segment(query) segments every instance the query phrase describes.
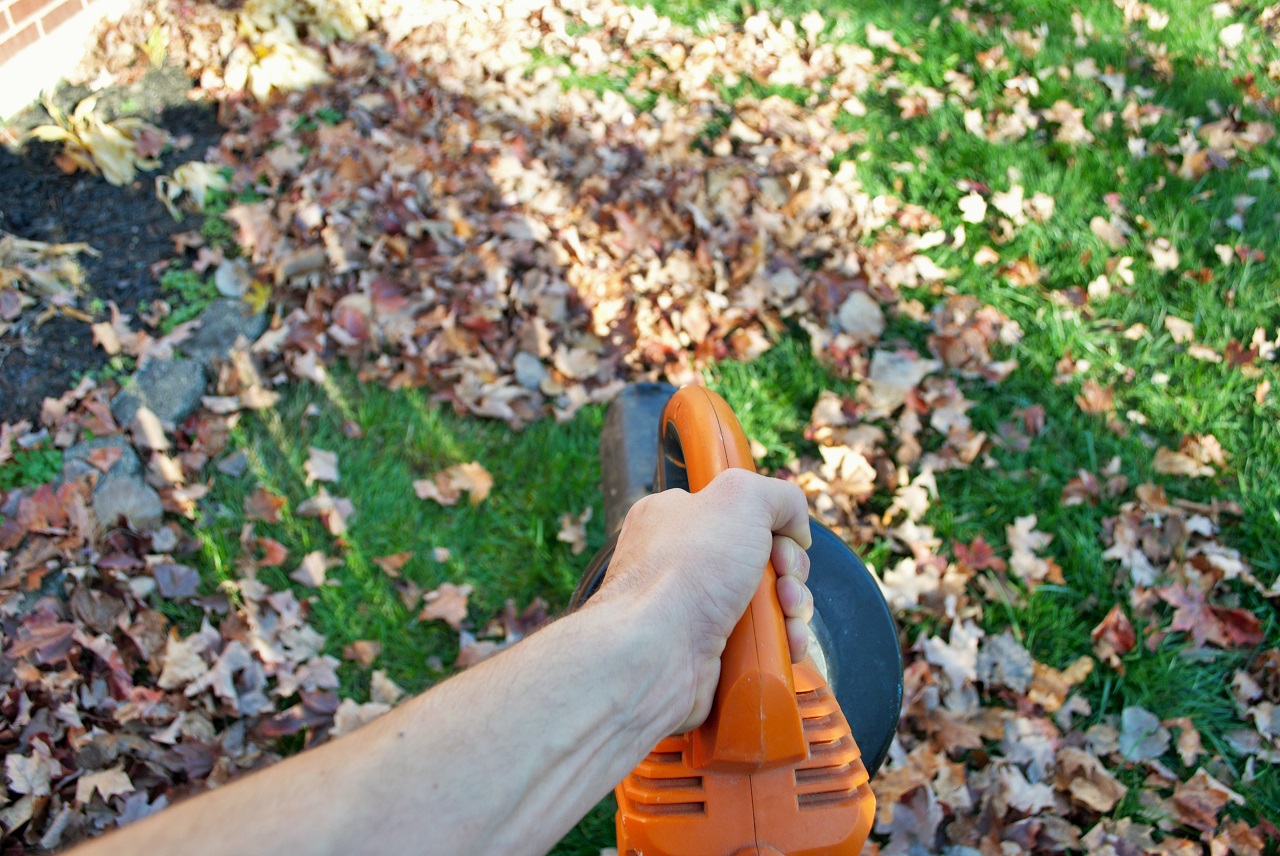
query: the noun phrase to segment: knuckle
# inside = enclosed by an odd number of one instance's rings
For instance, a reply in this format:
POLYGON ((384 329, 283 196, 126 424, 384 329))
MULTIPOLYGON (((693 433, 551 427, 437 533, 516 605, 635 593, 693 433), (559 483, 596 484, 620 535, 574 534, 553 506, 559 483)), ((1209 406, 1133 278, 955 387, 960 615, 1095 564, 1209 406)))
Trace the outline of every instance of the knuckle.
POLYGON ((732 468, 720 473, 712 483, 719 491, 733 494, 737 494, 747 490, 754 477, 749 471, 738 468, 732 468))

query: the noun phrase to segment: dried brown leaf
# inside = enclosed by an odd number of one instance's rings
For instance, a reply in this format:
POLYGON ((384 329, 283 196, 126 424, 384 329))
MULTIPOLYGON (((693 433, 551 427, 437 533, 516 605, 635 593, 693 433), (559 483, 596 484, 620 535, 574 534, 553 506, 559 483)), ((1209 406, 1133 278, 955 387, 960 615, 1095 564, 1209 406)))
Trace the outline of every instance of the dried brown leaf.
POLYGON ((451 582, 446 582, 423 596, 424 606, 419 615, 421 620, 442 620, 455 630, 459 630, 467 615, 467 601, 474 588, 469 584, 457 585, 451 582))
POLYGON ((1213 833, 1218 827, 1220 814, 1228 803, 1245 804, 1243 797, 1200 768, 1192 778, 1176 787, 1172 800, 1178 822, 1204 833, 1213 833))
POLYGON ((288 501, 285 497, 276 495, 264 488, 260 487, 243 499, 243 507, 246 519, 253 521, 261 521, 268 524, 277 524, 280 520, 280 513, 288 501))

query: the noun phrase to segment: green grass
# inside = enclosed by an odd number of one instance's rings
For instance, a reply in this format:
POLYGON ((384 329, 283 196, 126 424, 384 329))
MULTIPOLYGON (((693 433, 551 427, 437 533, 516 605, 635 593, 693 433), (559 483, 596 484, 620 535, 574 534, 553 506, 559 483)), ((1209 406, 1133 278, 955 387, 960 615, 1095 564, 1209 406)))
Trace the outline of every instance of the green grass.
POLYGON ((16 451, 12 459, 0 467, 0 491, 9 491, 18 488, 40 485, 52 481, 61 473, 63 462, 63 454, 61 450, 41 445, 30 449, 16 451))
MULTIPOLYGON (((938 264, 960 271, 947 287, 993 305, 1019 323, 1026 336, 999 356, 1017 358, 1020 367, 999 386, 963 381, 975 429, 993 435, 1021 409, 1040 403, 1048 415, 1046 429, 1023 451, 992 448, 993 467, 938 473, 939 499, 925 518, 948 548, 981 535, 1006 555, 1004 526, 1032 511, 1055 540, 1047 552, 1063 567, 1065 582, 986 605, 980 622, 990 634, 1009 628, 1037 660, 1060 668, 1093 649, 1088 633, 1115 603, 1127 603, 1130 585, 1116 564, 1103 559, 1103 524, 1131 494, 1071 508, 1061 505, 1061 490, 1080 468, 1097 473, 1117 456, 1132 486, 1152 480, 1178 498, 1237 501, 1245 514, 1224 524, 1222 540, 1249 559, 1257 576, 1268 584, 1280 574, 1280 485, 1272 475, 1280 453, 1280 374, 1273 363, 1258 365, 1256 376, 1196 359, 1163 330, 1167 314, 1193 321, 1198 341, 1220 352, 1262 325, 1273 337, 1280 315, 1277 227, 1280 197, 1247 173, 1262 166, 1280 175, 1280 155, 1274 143, 1243 154, 1238 163, 1191 181, 1172 175, 1163 158, 1132 159, 1120 118, 1086 147, 1056 143, 1045 129, 1013 142, 993 144, 964 130, 964 108, 996 112, 1008 103, 1002 80, 1091 58, 1155 92, 1150 100, 1168 113, 1144 133, 1151 145, 1173 145, 1191 121, 1215 119, 1210 105, 1237 106, 1246 120, 1260 118, 1232 80, 1248 68, 1217 65, 1217 26, 1205 26, 1207 3, 1175 12, 1165 31, 1126 28, 1114 4, 1009 1, 966 7, 969 24, 957 19, 955 5, 841 1, 772 3, 778 13, 794 17, 818 7, 828 19, 828 37, 864 43, 867 22, 891 31, 922 55, 919 63, 897 58, 893 68, 902 84, 948 88, 946 73, 964 70, 975 82, 968 104, 949 100, 927 116, 904 121, 891 93, 867 92, 865 117, 840 116, 839 126, 862 140, 835 159, 855 158, 865 189, 927 207, 951 230, 960 225, 961 179, 1007 190, 1012 169, 1027 192, 1053 195, 1057 210, 1046 223, 1027 223, 1005 244, 971 223, 965 247, 931 251, 938 264), (1225 471, 1210 479, 1171 478, 1152 471, 1154 448, 1205 432, 1215 434, 1232 457, 1225 471), (1065 308, 1054 296, 1106 273, 1106 260, 1131 255, 1134 283, 1083 309, 1065 308), (983 244, 995 244, 1005 262, 1030 257, 1044 273, 1038 286, 1017 286, 971 259, 983 244), (1109 193, 1138 228, 1126 248, 1112 252, 1087 227, 1092 216, 1108 216, 1109 193), (1085 378, 1114 386, 1122 434, 1075 406, 1085 378), (1182 270, 1210 270, 1208 282, 1154 269, 1144 244, 1153 237, 1167 237, 1179 249, 1182 270), (1024 59, 1003 33, 1045 24, 1049 35, 1039 56, 1024 59), (1261 248, 1264 260, 1222 265, 1215 244, 1261 248), (979 70, 973 57, 1002 44, 1011 68, 996 75, 979 70), (1067 353, 1091 363, 1089 371, 1058 385, 1055 365, 1067 353), (1083 48, 1072 44, 1071 12, 1078 8, 1096 31, 1083 48), (1258 197, 1238 232, 1226 223, 1241 193, 1258 197), (1173 77, 1161 77, 1144 45, 1166 45, 1173 77), (1275 389, 1261 405, 1254 402, 1254 388, 1266 378, 1275 389), (1139 322, 1148 335, 1132 342, 1119 333, 1139 322)), ((280 539, 291 551, 285 567, 263 572, 272 586, 290 586, 313 599, 312 621, 328 636, 332 654, 355 639, 378 639, 384 646, 379 667, 408 689, 421 690, 448 673, 428 666, 433 656, 447 667, 456 653, 456 635, 441 624, 418 622, 373 557, 412 549, 403 577, 426 590, 448 580, 473 584, 470 618, 477 629, 511 597, 521 606, 537 595, 562 608, 586 556, 575 557, 555 538, 560 513, 596 505, 590 547, 601 542, 596 445, 602 412, 589 408, 565 426, 543 421, 516 435, 501 426, 454 417, 420 391, 385 392, 336 371, 332 389, 293 389, 276 412, 244 419, 233 438, 251 463, 241 480, 218 475, 201 528, 210 580, 235 568, 243 498, 259 484, 288 497, 291 510, 308 495, 302 471, 308 444, 340 453, 343 478, 330 492, 351 498, 357 510, 343 549, 314 521, 287 514, 277 527, 258 524, 256 534, 280 539), (447 465, 477 459, 496 476, 494 494, 478 507, 441 508, 415 499, 411 483, 447 465), (286 575, 313 548, 344 557, 335 586, 305 592, 286 575), (366 435, 353 441, 340 428, 354 418, 366 435), (436 545, 453 550, 444 565, 428 558, 436 545)), ((1152 651, 1141 644, 1124 657, 1124 674, 1100 664, 1081 687, 1092 708, 1084 728, 1138 704, 1162 718, 1191 716, 1220 772, 1250 803, 1227 813, 1249 819, 1280 816, 1280 775, 1264 763, 1251 783, 1236 781, 1245 761, 1224 740, 1241 723, 1229 695, 1230 679, 1252 652, 1194 652, 1174 633, 1152 651)), ((834 377, 812 357, 805 337, 792 330, 757 363, 716 365, 708 379, 733 404, 749 436, 766 446, 766 469, 816 451, 803 432, 821 390, 852 396, 857 384, 834 377)), ((1085 110, 1085 127, 1124 106, 1098 81, 1049 74, 1030 106, 1043 110, 1061 98, 1085 110)), ((820 101, 825 94, 744 81, 721 90, 726 102, 703 136, 709 140, 728 126, 735 101, 777 93, 800 104, 820 101)), ((591 854, 613 843, 608 799, 559 845, 558 853, 591 854)), ((658 11, 685 23, 742 21, 740 2, 658 2, 658 11)), ((653 106, 656 94, 626 92, 634 67, 608 75, 568 75, 565 87, 624 92, 639 110, 653 106)), ((1250 590, 1232 595, 1261 618, 1269 648, 1280 639, 1277 609, 1250 590)), ((1134 790, 1115 814, 1150 821, 1138 799, 1139 771, 1120 771, 1134 790)), ((900 616, 910 638, 939 631, 937 617, 910 613, 900 616)), ((362 698, 369 673, 348 663, 342 669, 343 691, 362 698)), ((922 345, 926 326, 892 318, 891 336, 922 345)), ((879 569, 896 559, 886 543, 859 545, 864 557, 879 569)), ((205 222, 211 244, 223 240, 217 207, 205 222)), ((905 293, 930 307, 944 296, 934 288, 905 293)), ((531 68, 564 60, 535 54, 531 68)), ((1189 774, 1171 753, 1164 760, 1185 778, 1189 774)), ((1275 44, 1263 44, 1264 59, 1280 56, 1275 44)), ((876 495, 867 507, 882 509, 888 498, 876 495)), ((1155 621, 1167 624, 1169 611, 1161 604, 1155 621)), ((1275 82, 1258 81, 1274 97, 1275 82)))
MULTIPOLYGON (((351 373, 338 368, 325 388, 307 385, 292 389, 274 410, 246 416, 234 431, 231 447, 246 454, 248 469, 237 478, 209 470, 216 480, 195 531, 204 544, 199 560, 207 589, 235 576, 246 497, 260 486, 289 500, 279 524, 254 523, 254 535, 278 539, 290 552, 282 567, 259 570, 259 577, 276 589, 291 588, 310 602, 310 621, 327 636, 327 652, 341 658, 343 647, 359 639, 381 642, 381 655, 368 670, 346 661, 339 670, 342 694, 366 701, 371 670, 382 669, 409 692, 419 692, 452 673, 459 635, 441 621, 422 622, 402 600, 398 583, 412 583, 426 592, 446 581, 472 585, 468 627, 478 635, 510 598, 521 608, 541 596, 554 614, 563 611, 587 559, 604 542, 597 443, 604 411, 587 407, 565 426, 545 419, 516 434, 503 424, 459 417, 421 391, 392 392, 358 383, 351 373), (294 509, 316 491, 306 486, 304 466, 311 446, 339 453, 340 481, 326 486, 332 495, 350 498, 356 510, 341 544, 315 519, 296 516, 294 509), (452 508, 418 499, 411 484, 448 466, 472 461, 479 461, 495 477, 492 495, 473 508, 465 498, 452 508), (335 584, 312 590, 288 578, 303 556, 314 549, 345 560, 327 575, 335 584), (557 537, 562 512, 581 513, 588 505, 595 510, 588 526, 588 551, 577 557, 557 537), (406 551, 414 554, 395 580, 374 563, 374 558, 406 551), (343 432, 348 420, 360 426, 365 436, 354 440, 343 432), (444 564, 433 561, 432 550, 447 547, 453 555, 444 564)), ((612 795, 572 832, 555 852, 567 856, 594 856, 612 834, 612 795)), ((170 616, 196 630, 201 616, 175 611, 170 616)))
POLYGON ((178 267, 171 267, 162 274, 160 280, 161 291, 170 305, 170 313, 161 320, 159 329, 163 333, 168 333, 181 324, 194 319, 220 296, 211 275, 204 275, 190 269, 178 267))
MULTIPOLYGON (((555 611, 565 607, 583 561, 557 540, 560 514, 599 505, 597 441, 601 411, 586 410, 566 427, 543 421, 518 434, 502 425, 457 418, 419 391, 393 393, 360 385, 348 372, 335 371, 326 390, 309 385, 291 392, 275 410, 245 419, 234 433, 234 444, 246 454, 250 466, 238 480, 219 473, 199 531, 204 543, 204 564, 217 578, 231 579, 239 550, 239 533, 245 522, 242 499, 260 486, 289 500, 279 525, 255 524, 255 535, 279 539, 290 551, 284 566, 260 572, 271 586, 291 587, 314 598, 313 620, 329 637, 331 652, 359 639, 375 639, 385 645, 378 665, 409 690, 422 690, 442 675, 426 666, 434 657, 449 667, 457 653, 457 635, 441 622, 420 622, 402 602, 395 581, 372 560, 408 550, 415 555, 401 571, 402 579, 429 591, 445 581, 474 586, 470 601, 471 629, 477 633, 511 598, 522 608, 541 595, 555 611), (356 510, 341 544, 315 519, 296 516, 293 510, 316 490, 305 485, 304 467, 311 446, 339 453, 341 480, 326 489, 351 500, 356 510), (478 461, 494 475, 493 494, 474 507, 465 498, 452 508, 418 499, 411 484, 453 464, 478 461), (337 584, 310 591, 287 578, 304 554, 314 549, 344 559, 344 565, 328 574, 337 584), (363 428, 364 437, 352 440, 342 432, 348 418, 363 428), (433 549, 447 547, 453 555, 443 564, 432 560, 433 549)), ((341 671, 345 690, 362 694, 369 675, 349 664, 341 671)), ((603 541, 598 507, 589 528, 593 548, 603 541)))
MULTIPOLYGON (((1098 80, 1035 74, 1092 57, 1101 69, 1123 71, 1128 87, 1146 86, 1165 115, 1141 133, 1151 147, 1175 145, 1186 130, 1234 108, 1244 121, 1275 121, 1244 102, 1237 78, 1254 70, 1246 59, 1219 63, 1218 29, 1251 13, 1208 24, 1207 3, 1171 8, 1170 26, 1156 33, 1139 24, 1127 27, 1113 3, 1035 3, 1023 0, 966 5, 783 1, 762 7, 794 21, 811 8, 824 13, 827 37, 865 44, 867 23, 889 30, 922 55, 919 63, 896 57, 892 70, 901 84, 949 91, 948 72, 964 71, 975 83, 968 101, 954 96, 926 116, 903 120, 895 91, 865 93, 866 116, 839 115, 839 129, 856 133, 861 141, 835 159, 855 158, 865 190, 925 206, 951 231, 962 224, 957 206, 965 179, 1005 191, 1014 179, 1027 191, 1053 195, 1056 211, 1046 223, 1028 223, 1004 244, 980 225, 966 224, 966 246, 932 251, 939 265, 960 270, 948 287, 994 305, 1019 323, 1026 336, 1011 352, 1021 366, 1003 385, 967 385, 975 428, 992 434, 1019 409, 1039 402, 1050 416, 1046 430, 1024 453, 993 449, 994 468, 939 474, 940 500, 925 519, 947 543, 983 536, 1000 547, 1005 525, 1032 510, 1055 541, 1049 551, 1063 567, 1067 585, 1043 587, 1016 602, 988 604, 982 621, 990 633, 1010 627, 1038 660, 1060 667, 1092 649, 1089 633, 1115 602, 1127 603, 1129 584, 1116 564, 1103 559, 1102 524, 1131 494, 1090 506, 1062 507, 1061 490, 1080 468, 1097 474, 1115 456, 1132 486, 1152 480, 1177 498, 1237 501, 1245 513, 1226 521, 1221 539, 1249 559, 1258 578, 1268 583, 1280 575, 1280 485, 1271 474, 1280 455, 1280 402, 1275 392, 1258 405, 1252 396, 1260 380, 1280 386, 1274 363, 1259 363, 1251 376, 1229 365, 1201 362, 1164 332, 1164 317, 1174 315, 1194 323, 1197 342, 1222 353, 1232 340, 1247 345, 1256 327, 1274 337, 1280 313, 1280 243, 1276 239, 1280 198, 1249 171, 1265 167, 1280 175, 1280 148, 1273 143, 1240 153, 1238 161, 1194 179, 1177 177, 1178 155, 1131 158, 1119 100, 1098 80), (1029 99, 1034 111, 1064 100, 1081 109, 1096 141, 1078 146, 1054 141, 1052 125, 1012 142, 992 143, 964 129, 966 107, 988 116, 1008 108, 1003 81, 1018 74, 1037 75, 1041 91, 1029 99), (1160 476, 1151 468, 1156 446, 1175 447, 1184 434, 1214 434, 1231 455, 1230 466, 1212 479, 1160 476), (1131 255, 1134 283, 1083 309, 1064 308, 1054 297, 1107 273, 1107 261, 1131 255), (1123 436, 1078 409, 1073 399, 1086 377, 1114 387, 1123 436), (1026 256, 1043 271, 1038 286, 1018 286, 970 260, 983 244, 996 246, 1004 263, 1026 256), (1109 217, 1111 204, 1122 205, 1136 232, 1119 252, 1106 247, 1088 228, 1091 217, 1109 217), (1168 237, 1182 257, 1178 273, 1154 269, 1145 243, 1168 237), (1038 56, 1024 58, 1005 34, 1045 26, 1048 35, 1038 56), (1214 249, 1220 244, 1261 249, 1265 258, 1224 266, 1214 249), (1055 365, 1065 353, 1092 363, 1088 371, 1058 386, 1055 365), (1009 69, 988 73, 976 65, 977 53, 1004 46, 1009 69), (1070 14, 1077 9, 1095 30, 1083 46, 1074 45, 1070 14), (1239 230, 1227 223, 1241 195, 1256 197, 1239 230), (1132 342, 1119 333, 1137 322, 1147 326, 1147 336, 1132 342), (1171 71, 1163 74, 1151 57, 1163 48, 1171 71), (1116 117, 1110 130, 1096 125, 1105 112, 1116 117), (1185 273, 1208 270, 1207 282, 1185 273)), ((1191 716, 1232 775, 1243 763, 1222 736, 1240 726, 1227 686, 1249 651, 1192 656, 1181 634, 1173 634, 1153 653, 1141 645, 1125 657, 1125 675, 1100 666, 1082 687, 1094 710, 1086 725, 1138 704, 1163 717, 1191 716)), ((819 390, 851 391, 816 365, 803 342, 788 335, 766 358, 750 366, 722 365, 711 373, 751 434, 768 448, 767 466, 812 449, 801 432, 819 390)), ((801 104, 821 102, 823 91, 774 87, 746 78, 720 91, 723 101, 702 136, 708 142, 729 126, 736 101, 777 94, 801 104)), ((734 0, 656 2, 657 11, 700 30, 740 22, 755 9, 734 0)), ((1252 783, 1239 786, 1251 804, 1238 815, 1253 818, 1280 814, 1280 779, 1269 766, 1252 783)), ((1260 616, 1269 646, 1280 640, 1276 609, 1249 589, 1231 595, 1260 616)), ((1280 56, 1277 44, 1250 34, 1264 63, 1280 56)), ((934 621, 903 615, 910 633, 934 632, 934 621)), ((873 565, 891 558, 885 544, 861 548, 873 565)), ((943 296, 935 288, 906 292, 930 307, 943 296)), ((923 328, 908 323, 902 337, 919 343, 923 328)), ((1143 814, 1134 794, 1118 816, 1143 814)), ((1265 97, 1280 94, 1275 81, 1258 81, 1265 97)))

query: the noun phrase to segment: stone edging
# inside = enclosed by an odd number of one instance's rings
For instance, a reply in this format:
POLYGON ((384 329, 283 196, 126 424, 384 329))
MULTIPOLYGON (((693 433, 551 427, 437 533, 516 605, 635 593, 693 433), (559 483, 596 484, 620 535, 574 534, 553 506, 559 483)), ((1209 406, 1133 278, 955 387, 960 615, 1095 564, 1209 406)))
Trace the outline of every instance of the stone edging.
MULTIPOLYGON (((149 408, 170 431, 198 409, 208 383, 216 379, 217 366, 235 350, 255 340, 267 329, 266 313, 248 313, 246 304, 236 299, 219 299, 206 308, 199 317, 201 324, 194 334, 176 347, 183 356, 150 360, 124 383, 111 402, 111 411, 118 424, 126 428, 142 406, 149 408)), ((92 493, 92 507, 101 526, 114 526, 122 517, 134 531, 151 531, 160 525, 164 513, 159 493, 145 480, 145 469, 126 433, 91 439, 77 444, 64 451, 63 479, 77 478, 93 470, 86 458, 94 449, 117 447, 121 453, 114 465, 98 477, 92 493)))

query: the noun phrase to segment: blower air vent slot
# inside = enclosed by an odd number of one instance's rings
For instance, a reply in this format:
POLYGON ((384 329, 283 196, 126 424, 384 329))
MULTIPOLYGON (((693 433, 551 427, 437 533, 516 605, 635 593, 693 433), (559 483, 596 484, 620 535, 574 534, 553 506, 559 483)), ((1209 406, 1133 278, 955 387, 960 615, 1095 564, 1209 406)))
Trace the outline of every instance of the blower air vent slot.
POLYGON ((671 752, 659 752, 656 751, 648 753, 647 760, 654 763, 661 764, 680 764, 682 760, 682 752, 677 751, 671 752))
POLYGON ((664 778, 652 778, 633 774, 632 779, 638 784, 644 787, 658 789, 692 789, 703 790, 703 777, 699 776, 664 778))
POLYGON ((836 753, 843 749, 845 741, 843 737, 839 739, 830 741, 809 741, 808 745, 810 757, 816 757, 836 753))
POLYGON ((822 714, 803 717, 803 729, 808 730, 826 728, 837 725, 840 721, 836 713, 830 714, 822 714))
POLYGON ((658 804, 634 802, 630 807, 634 813, 652 816, 693 816, 706 814, 705 802, 695 802, 658 804))
POLYGON ((811 808, 820 808, 848 802, 857 798, 860 789, 837 791, 797 795, 797 803, 800 809, 811 808))
POLYGON ((830 779, 835 780, 844 779, 857 774, 862 765, 856 759, 842 765, 795 770, 795 783, 799 785, 830 779))

